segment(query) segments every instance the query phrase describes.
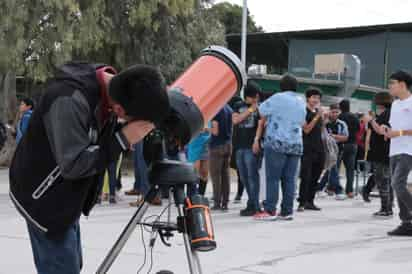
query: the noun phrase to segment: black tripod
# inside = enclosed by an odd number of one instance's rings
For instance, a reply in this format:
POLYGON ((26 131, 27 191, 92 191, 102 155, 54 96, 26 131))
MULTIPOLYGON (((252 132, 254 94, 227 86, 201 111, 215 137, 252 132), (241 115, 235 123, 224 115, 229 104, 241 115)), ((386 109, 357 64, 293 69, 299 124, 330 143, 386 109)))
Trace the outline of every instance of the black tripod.
MULTIPOLYGON (((124 229, 119 237, 96 272, 98 274, 103 274, 107 273, 136 227, 140 223, 149 207, 149 203, 157 196, 161 188, 165 187, 173 192, 174 201, 178 211, 178 219, 177 224, 167 223, 152 223, 152 228, 161 231, 165 231, 169 237, 171 231, 178 231, 183 234, 185 249, 189 266, 190 274, 202 274, 200 262, 196 251, 191 246, 185 215, 185 203, 186 197, 184 189, 186 185, 190 185, 197 182, 197 177, 192 165, 187 164, 177 161, 163 160, 153 164, 152 168, 149 175, 151 184, 149 192, 145 195, 144 199, 131 219, 124 229)), ((162 234, 160 234, 162 239, 163 242, 162 234)))

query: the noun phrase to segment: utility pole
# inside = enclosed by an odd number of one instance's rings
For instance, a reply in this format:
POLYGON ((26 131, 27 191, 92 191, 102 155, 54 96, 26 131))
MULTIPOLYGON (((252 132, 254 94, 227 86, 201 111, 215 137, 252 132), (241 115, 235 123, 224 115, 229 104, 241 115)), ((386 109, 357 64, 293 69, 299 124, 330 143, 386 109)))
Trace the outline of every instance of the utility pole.
MULTIPOLYGON (((247 73, 246 68, 246 57, 247 37, 247 17, 248 13, 247 0, 243 0, 243 4, 242 21, 242 26, 241 45, 241 61, 243 65, 243 67, 246 73, 247 73)), ((241 97, 244 98, 243 89, 242 87, 241 93, 241 97)))

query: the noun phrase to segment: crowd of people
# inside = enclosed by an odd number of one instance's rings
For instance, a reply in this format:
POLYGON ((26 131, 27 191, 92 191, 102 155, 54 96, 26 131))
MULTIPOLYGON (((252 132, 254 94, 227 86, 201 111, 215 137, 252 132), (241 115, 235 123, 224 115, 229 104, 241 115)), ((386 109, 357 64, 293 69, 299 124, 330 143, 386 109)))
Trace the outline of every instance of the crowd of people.
MULTIPOLYGON (((297 93, 298 85, 296 78, 291 75, 285 75, 280 82, 280 92, 261 102, 262 93, 257 83, 249 82, 244 91, 244 99, 235 96, 205 127, 202 133, 191 142, 184 150, 186 160, 193 163, 199 175, 198 193, 205 195, 209 177, 213 191, 212 198, 212 210, 228 211, 230 198, 230 167, 236 170, 238 185, 236 196, 232 198, 234 203, 239 203, 245 188, 247 195, 246 207, 240 211, 240 216, 248 216, 258 220, 293 220, 295 212, 322 210, 315 202, 316 198, 328 195, 335 196, 336 200, 353 199, 359 191, 366 202, 370 202, 370 192, 377 185, 381 202, 380 208, 372 216, 383 218, 392 217, 394 204, 394 188, 400 209, 401 226, 389 234, 393 235, 404 234, 412 235, 410 195, 406 187, 408 174, 411 168, 412 142, 411 132, 412 124, 408 118, 412 112, 410 93, 412 82, 411 76, 405 72, 400 71, 391 76, 389 85, 390 93, 384 92, 377 93, 373 101, 375 108, 367 113, 351 113, 350 101, 346 99, 328 106, 322 106, 322 92, 319 88, 311 87, 306 90, 304 99, 297 93), (355 172, 368 172, 368 166, 370 170, 368 183, 360 190, 355 187, 355 172), (341 177, 345 177, 345 185, 341 183, 341 177), (262 168, 266 178, 261 178, 262 168)), ((147 192, 147 187, 142 189, 136 186, 125 194, 134 195, 147 192)), ((145 160, 141 157, 136 157, 136 168, 145 160)), ((147 186, 147 179, 143 180, 136 176, 136 183, 141 182, 147 186)), ((140 169, 137 174, 145 172, 140 169)), ((160 199, 155 204, 161 204, 160 199)))
MULTIPOLYGON (((256 220, 293 219, 294 212, 321 211, 315 202, 316 197, 335 196, 337 200, 353 199, 355 195, 354 182, 355 172, 370 167, 369 181, 360 191, 365 202, 370 202, 370 194, 376 185, 378 189, 382 207, 372 215, 379 217, 393 217, 394 198, 393 185, 397 194, 402 224, 408 224, 412 219, 408 206, 410 195, 406 188, 412 143, 410 143, 408 117, 408 99, 401 100, 402 96, 408 95, 412 81, 409 74, 401 71, 391 75, 390 93, 384 92, 377 93, 373 102, 376 110, 365 113, 351 113, 350 101, 346 99, 328 106, 321 106, 322 92, 319 88, 311 87, 305 91, 306 102, 297 92, 298 82, 292 75, 285 75, 280 82, 280 92, 261 102, 262 92, 256 83, 250 81, 244 89, 244 101, 237 95, 205 126, 203 131, 185 147, 183 160, 193 163, 199 177, 198 185, 190 192, 205 195, 209 179, 213 190, 213 203, 212 210, 228 211, 230 198, 230 168, 235 169, 237 176, 237 193, 233 203, 240 203, 245 188, 248 197, 246 207, 240 211, 240 216, 253 216, 256 220), (346 183, 343 188, 340 181, 342 163, 345 171, 346 183), (335 150, 328 147, 332 141, 337 146, 335 150), (280 189, 282 194, 282 201, 278 210, 280 189), (265 178, 261 178, 261 169, 265 169, 265 178), (392 128, 399 129, 395 134, 392 128), (296 198, 297 205, 295 210, 294 203, 296 198), (392 109, 393 104, 399 109, 392 109)), ((132 189, 125 192, 126 195, 142 195, 130 206, 138 206, 149 189, 146 161, 143 156, 143 141, 134 145, 133 154, 135 182, 132 189)), ((109 165, 105 177, 100 179, 100 193, 98 203, 107 200, 112 204, 117 203, 116 191, 121 189, 121 156, 109 165)), ((18 122, 15 129, 16 142, 18 143, 27 129, 34 107, 34 101, 28 97, 21 100, 18 122)), ((162 205, 161 198, 168 198, 168 192, 163 194, 152 201, 152 205, 162 205)), ((168 158, 181 159, 178 155, 182 153, 177 149, 168 158)), ((410 229, 412 235, 412 225, 401 225, 410 229)))
MULTIPOLYGON (((212 191, 212 210, 228 211, 230 205, 231 167, 237 171, 238 190, 233 202, 240 203, 244 188, 248 196, 246 207, 240 211, 240 215, 258 220, 294 220, 294 212, 321 211, 315 200, 324 193, 335 196, 337 200, 352 199, 358 190, 354 185, 355 171, 369 162, 373 169, 367 185, 360 191, 366 203, 375 184, 378 189, 382 207, 373 216, 380 217, 392 217, 395 197, 398 205, 401 224, 388 235, 412 236, 412 195, 407 186, 408 175, 412 169, 412 76, 402 70, 390 75, 389 92, 377 93, 374 99, 375 111, 357 115, 351 112, 350 101, 345 99, 337 104, 321 106, 322 90, 312 87, 306 90, 304 99, 298 93, 298 80, 292 75, 284 75, 280 82, 280 91, 261 102, 261 90, 255 83, 249 82, 243 91, 244 99, 235 97, 210 121, 205 125, 203 131, 184 148, 175 143, 167 148, 167 158, 192 162, 198 174, 198 182, 187 189, 188 195, 199 194, 205 196, 210 176, 212 191), (340 181, 341 164, 345 167, 346 183, 344 189, 340 181), (260 177, 263 169, 266 178, 260 177)), ((66 76, 50 82, 43 98, 35 111, 32 99, 21 100, 19 119, 15 131, 17 147, 10 169, 10 196, 17 209, 26 219, 36 265, 39 272, 53 274, 56 266, 62 274, 69 268, 79 274, 82 264, 79 221, 80 214, 88 215, 96 200, 102 203, 104 184, 108 186, 108 199, 111 204, 117 203, 116 191, 120 189, 120 168, 123 154, 132 146, 135 174, 135 184, 125 195, 145 195, 150 187, 144 155, 144 137, 154 130, 154 125, 165 119, 169 113, 168 97, 164 80, 159 71, 152 67, 139 65, 131 67, 117 75, 111 66, 98 67, 88 64, 68 63, 60 71, 66 76), (129 123, 118 128, 119 118, 129 123), (142 87, 137 93, 134 86, 142 87), (156 105, 159 111, 152 112, 156 105), (43 161, 37 161, 40 154, 43 161), (101 177, 106 168, 106 176, 101 177)), ((159 205, 170 193, 164 192, 151 203, 159 205)), ((137 206, 143 201, 141 197, 129 205, 137 206)))

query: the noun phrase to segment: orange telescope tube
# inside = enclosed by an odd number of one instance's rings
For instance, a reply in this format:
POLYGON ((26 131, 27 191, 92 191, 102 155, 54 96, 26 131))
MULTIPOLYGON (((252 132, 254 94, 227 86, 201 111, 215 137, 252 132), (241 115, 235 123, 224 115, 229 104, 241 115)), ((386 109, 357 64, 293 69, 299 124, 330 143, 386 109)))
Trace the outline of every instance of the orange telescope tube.
POLYGON ((203 50, 201 55, 175 82, 171 85, 171 89, 178 89, 186 96, 192 99, 202 114, 204 122, 206 122, 212 119, 229 100, 245 85, 246 79, 246 74, 238 57, 232 51, 220 46, 210 46, 203 50))

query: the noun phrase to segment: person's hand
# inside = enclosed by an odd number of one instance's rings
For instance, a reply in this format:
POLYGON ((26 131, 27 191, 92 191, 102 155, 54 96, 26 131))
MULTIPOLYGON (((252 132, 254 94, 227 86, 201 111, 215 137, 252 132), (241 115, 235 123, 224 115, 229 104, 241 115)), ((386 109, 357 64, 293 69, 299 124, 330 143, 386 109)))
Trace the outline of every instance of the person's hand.
POLYGON ((260 145, 258 141, 256 140, 253 144, 252 149, 254 154, 258 154, 260 151, 260 145))
POLYGON ((133 145, 137 143, 143 139, 147 134, 155 128, 154 124, 150 122, 146 121, 138 120, 140 121, 133 121, 129 123, 124 127, 122 128, 122 132, 128 141, 130 145, 133 145))
POLYGON ((368 123, 372 121, 373 119, 373 117, 371 115, 367 114, 365 116, 364 114, 363 121, 366 123, 368 123))
POLYGON ((324 118, 324 115, 325 113, 322 107, 319 107, 317 110, 317 114, 319 118, 324 118))
POLYGON ((395 131, 390 128, 387 128, 384 135, 386 139, 390 139, 398 137, 400 137, 400 133, 399 131, 395 131))

